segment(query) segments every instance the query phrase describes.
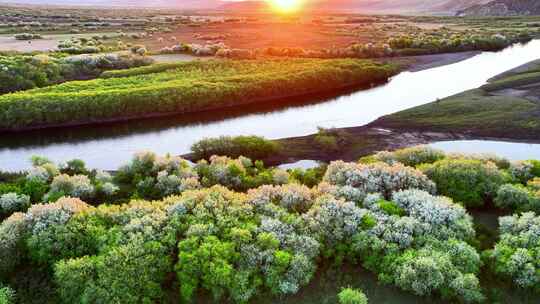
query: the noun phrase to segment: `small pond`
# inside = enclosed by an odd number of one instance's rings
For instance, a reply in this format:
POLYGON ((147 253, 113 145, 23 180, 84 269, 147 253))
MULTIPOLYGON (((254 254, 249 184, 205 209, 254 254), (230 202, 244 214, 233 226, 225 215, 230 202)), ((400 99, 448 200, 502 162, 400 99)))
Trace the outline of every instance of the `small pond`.
POLYGON ((495 154, 513 161, 536 159, 540 159, 540 144, 519 143, 513 142, 494 141, 476 140, 462 140, 458 141, 445 141, 432 143, 430 146, 437 148, 449 153, 483 154, 486 153, 491 154, 495 154))

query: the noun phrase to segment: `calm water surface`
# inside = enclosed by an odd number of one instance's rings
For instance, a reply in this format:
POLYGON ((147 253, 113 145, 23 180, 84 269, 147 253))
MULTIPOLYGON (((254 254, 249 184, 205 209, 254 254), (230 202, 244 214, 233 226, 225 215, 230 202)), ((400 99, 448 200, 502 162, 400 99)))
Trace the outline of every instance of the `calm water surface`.
POLYGON ((387 84, 372 89, 346 94, 337 98, 323 98, 313 101, 286 100, 278 104, 266 105, 258 105, 203 114, 197 113, 183 116, 105 125, 31 132, 12 135, 0 135, 0 170, 21 170, 29 167, 28 158, 33 155, 42 155, 58 162, 76 158, 84 159, 90 167, 105 169, 114 169, 131 157, 134 152, 145 150, 151 150, 161 154, 167 153, 178 154, 188 152, 191 144, 205 137, 212 137, 222 135, 259 135, 272 139, 312 134, 316 132, 318 126, 327 127, 348 127, 364 125, 384 115, 426 103, 480 86, 488 79, 500 73, 540 57, 540 40, 536 40, 524 45, 517 45, 496 53, 486 52, 461 62, 418 72, 404 72, 392 78, 387 84))
POLYGON ((473 153, 491 153, 514 161, 536 159, 540 159, 540 144, 516 143, 510 142, 494 141, 472 140, 463 140, 461 141, 447 141, 432 143, 431 146, 450 153, 465 153, 469 154, 473 153))

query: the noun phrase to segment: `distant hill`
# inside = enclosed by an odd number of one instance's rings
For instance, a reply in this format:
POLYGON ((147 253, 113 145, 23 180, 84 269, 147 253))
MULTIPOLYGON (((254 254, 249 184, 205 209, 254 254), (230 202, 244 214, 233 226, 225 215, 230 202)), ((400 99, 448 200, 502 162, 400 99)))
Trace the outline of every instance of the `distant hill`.
MULTIPOLYGON (((462 12, 471 7, 480 7, 492 0, 309 0, 310 8, 316 10, 345 10, 358 13, 400 13, 405 14, 424 13, 428 14, 432 13, 448 15, 453 15, 458 12, 462 12)), ((221 9, 235 11, 256 11, 268 9, 268 4, 262 0, 233 1, 213 0, 99 0, 74 1, 73 0, 0 0, 0 4, 5 3, 47 5, 80 6, 101 7, 136 7, 167 8, 171 7, 183 9, 198 8, 206 8, 221 9)), ((524 2, 524 0, 498 0, 496 1, 519 2, 524 2)), ((540 2, 540 0, 530 0, 527 2, 540 2)))
MULTIPOLYGON (((491 0, 366 0, 362 1, 346 0, 340 0, 338 5, 344 8, 353 8, 364 11, 369 12, 404 13, 429 13, 452 14, 464 9, 473 5, 484 4, 491 0)), ((327 2, 327 6, 331 6, 330 2, 327 2)))
POLYGON ((458 12, 458 15, 465 16, 502 16, 525 15, 540 15, 540 0, 495 0, 483 5, 475 5, 468 8, 464 10, 458 12))
MULTIPOLYGON (((487 3, 492 0, 314 0, 307 6, 311 9, 318 10, 347 10, 358 13, 412 13, 434 13, 452 15, 471 6, 487 3)), ((265 10, 269 7, 265 1, 249 0, 249 1, 224 3, 221 8, 227 10, 233 10, 252 11, 265 10)))

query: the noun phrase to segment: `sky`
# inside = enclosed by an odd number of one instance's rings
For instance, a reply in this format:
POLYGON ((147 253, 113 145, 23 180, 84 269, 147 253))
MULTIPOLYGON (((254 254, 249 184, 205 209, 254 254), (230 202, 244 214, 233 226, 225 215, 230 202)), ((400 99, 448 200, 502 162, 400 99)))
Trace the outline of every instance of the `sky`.
MULTIPOLYGON (((451 13, 463 8, 471 6, 475 4, 483 4, 491 0, 303 0, 312 3, 324 3, 316 6, 321 9, 349 9, 360 10, 364 12, 408 13, 411 12, 444 12, 451 13)), ((0 0, 0 3, 41 4, 67 5, 80 6, 104 6, 127 7, 169 7, 184 8, 188 9, 193 8, 219 8, 228 1, 243 1, 241 0, 140 0, 86 0, 82 1, 78 0, 0 0)), ((246 1, 254 1, 252 0, 243 0, 246 1)))

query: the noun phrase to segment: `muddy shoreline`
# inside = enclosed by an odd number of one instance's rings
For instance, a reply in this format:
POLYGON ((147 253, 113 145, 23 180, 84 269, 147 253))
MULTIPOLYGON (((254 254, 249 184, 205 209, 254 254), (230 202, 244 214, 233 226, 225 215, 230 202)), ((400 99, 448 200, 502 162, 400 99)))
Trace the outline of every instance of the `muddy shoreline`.
MULTIPOLYGON (((507 136, 494 134, 489 136, 468 133, 438 132, 426 130, 386 129, 373 124, 365 126, 339 129, 344 132, 348 139, 345 143, 340 144, 339 150, 331 151, 326 151, 315 142, 315 134, 306 136, 281 139, 275 140, 284 148, 279 153, 263 160, 266 165, 273 166, 290 163, 308 159, 327 163, 335 160, 352 161, 358 161, 361 157, 373 154, 380 151, 401 149, 412 146, 429 144, 441 141, 468 140, 476 140, 497 141, 540 144, 540 138, 532 138, 528 137, 520 138, 511 138, 507 136)), ((195 161, 190 154, 187 154, 182 157, 195 161)))

